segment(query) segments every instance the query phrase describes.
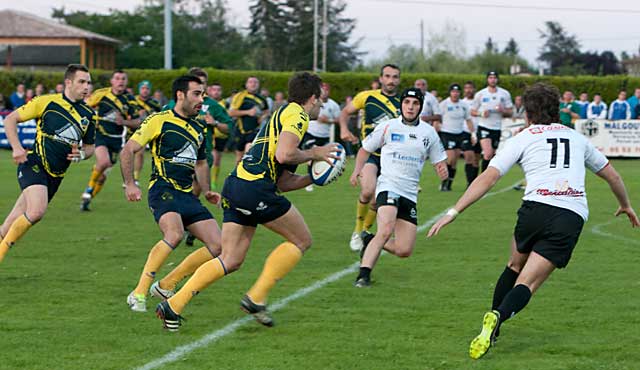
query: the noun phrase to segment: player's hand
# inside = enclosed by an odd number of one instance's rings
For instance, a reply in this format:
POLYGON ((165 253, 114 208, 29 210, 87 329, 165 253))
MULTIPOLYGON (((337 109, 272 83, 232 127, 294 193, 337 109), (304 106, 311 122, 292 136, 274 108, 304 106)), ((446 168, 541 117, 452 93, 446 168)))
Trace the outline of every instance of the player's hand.
POLYGON ((455 218, 449 215, 445 215, 436 222, 431 228, 427 234, 427 237, 430 238, 438 234, 441 229, 445 226, 452 222, 455 218))
POLYGON ((20 164, 26 162, 27 160, 27 152, 21 145, 17 148, 13 149, 12 154, 13 159, 16 164, 20 164))
POLYGON ((72 148, 71 152, 67 156, 67 160, 68 160, 74 163, 77 163, 85 159, 85 155, 84 151, 78 149, 78 145, 76 144, 72 144, 72 148))
POLYGON ((207 201, 212 204, 218 206, 220 205, 221 197, 222 199, 221 194, 213 191, 209 190, 204 195, 207 201))
POLYGON ((615 213, 616 217, 624 213, 627 215, 631 223, 632 227, 640 227, 640 220, 636 214, 632 207, 622 208, 624 207, 619 207, 615 213))
POLYGON ((478 142, 477 134, 475 133, 471 133, 471 142, 472 146, 475 146, 478 142))
POLYGON ((446 161, 437 162, 434 166, 437 174, 440 179, 441 180, 445 180, 449 178, 449 175, 447 166, 446 161))
POLYGON ((207 111, 204 117, 205 122, 209 125, 213 125, 215 122, 214 118, 211 115, 208 111, 207 111))
POLYGON ((564 108, 562 109, 561 110, 561 111, 566 113, 570 113, 570 109, 568 108, 564 108))
POLYGON ((125 194, 128 201, 132 202, 136 202, 141 200, 141 191, 139 187, 134 184, 136 183, 132 183, 130 184, 125 184, 125 194))
POLYGON ((124 125, 124 119, 121 113, 120 112, 116 112, 115 121, 116 124, 120 126, 124 125))
POLYGON ((258 112, 256 107, 255 106, 247 111, 247 115, 251 117, 256 117, 257 113, 258 112))
POLYGON ((484 112, 483 110, 482 117, 487 118, 488 118, 490 113, 489 110, 485 110, 484 112))
POLYGON ((357 144, 358 142, 358 138, 349 131, 345 131, 347 132, 341 132, 341 140, 350 142, 354 144, 357 144))
POLYGON ((350 179, 350 183, 353 185, 351 186, 357 187, 359 182, 358 177, 359 179, 360 174, 354 171, 351 176, 350 179))
POLYGON ((339 144, 335 143, 331 143, 323 146, 316 146, 311 149, 312 153, 313 160, 323 160, 333 166, 332 159, 341 159, 337 153, 340 153, 339 144))

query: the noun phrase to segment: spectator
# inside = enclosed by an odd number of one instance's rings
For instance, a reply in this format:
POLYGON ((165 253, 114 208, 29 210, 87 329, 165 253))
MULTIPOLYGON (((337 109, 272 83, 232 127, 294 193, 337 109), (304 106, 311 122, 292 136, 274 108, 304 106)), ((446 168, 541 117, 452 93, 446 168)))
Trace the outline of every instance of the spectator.
POLYGON ((15 110, 25 104, 25 86, 23 83, 19 83, 16 87, 16 91, 12 94, 10 95, 9 100, 11 106, 10 108, 15 110))
POLYGON ((607 104, 602 101, 600 93, 596 93, 593 98, 595 99, 588 105, 587 112, 587 119, 607 119, 607 104))
POLYGON ((522 99, 522 96, 516 96, 514 99, 514 104, 512 116, 511 118, 514 120, 519 119, 524 119, 525 111, 522 99))
POLYGON ((35 94, 33 89, 27 89, 25 95, 25 104, 32 100, 34 98, 35 94))
POLYGON ((579 115, 581 119, 586 119, 587 117, 587 108, 590 103, 589 103, 588 99, 588 95, 586 92, 582 92, 579 97, 579 100, 574 102, 580 107, 580 110, 579 115))
POLYGON ((281 91, 277 91, 274 96, 273 109, 273 111, 275 111, 279 109, 282 106, 286 104, 286 101, 284 97, 284 93, 281 91))
POLYGON ((35 91, 35 96, 39 96, 44 95, 45 91, 44 85, 42 83, 38 83, 35 88, 34 93, 35 91))
POLYGON ((160 90, 155 90, 153 95, 153 99, 160 103, 161 106, 163 106, 167 104, 167 100, 162 91, 160 90))
POLYGON ((64 85, 60 83, 55 86, 55 93, 60 94, 64 91, 64 85))
POLYGON ((574 128, 573 120, 580 117, 580 106, 573 101, 574 94, 570 91, 565 91, 563 94, 562 99, 559 106, 560 110, 560 123, 570 128, 574 128))
POLYGON ((640 88, 635 88, 634 95, 627 100, 630 106, 632 119, 636 119, 640 116, 636 113, 637 109, 636 109, 640 102, 640 88))
POLYGON ((631 118, 631 109, 630 105, 626 100, 626 91, 623 90, 619 91, 618 99, 611 103, 609 110, 609 120, 623 120, 627 119, 627 120, 631 118))

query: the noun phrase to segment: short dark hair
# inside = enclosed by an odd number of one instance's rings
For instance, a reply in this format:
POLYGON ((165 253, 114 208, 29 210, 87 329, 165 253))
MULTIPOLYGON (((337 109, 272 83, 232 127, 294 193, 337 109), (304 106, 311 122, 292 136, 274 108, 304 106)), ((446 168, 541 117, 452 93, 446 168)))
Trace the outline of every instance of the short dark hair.
POLYGON ((465 82, 464 85, 470 85, 475 88, 475 83, 473 81, 469 80, 465 82))
POLYGON ((400 73, 400 67, 395 64, 390 63, 386 63, 388 64, 383 65, 380 70, 380 76, 382 76, 385 68, 389 67, 393 69, 398 70, 400 73))
POLYGON ((559 122, 559 105, 558 103, 560 96, 559 90, 555 86, 544 83, 535 83, 534 85, 527 87, 523 94, 523 103, 528 120, 532 124, 538 124, 547 125, 559 122))
POLYGON ((594 93, 593 97, 594 95, 594 97, 597 96, 601 96, 601 93, 599 92, 595 92, 597 93, 594 93))
POLYGON ((205 80, 208 80, 208 73, 203 69, 199 67, 193 67, 189 69, 188 74, 198 77, 204 77, 205 80))
POLYGON ((307 72, 293 74, 288 83, 288 101, 297 103, 301 105, 305 103, 310 97, 314 95, 319 98, 321 94, 321 86, 322 80, 318 75, 307 72))
POLYGON ((209 86, 221 86, 221 84, 219 82, 215 81, 211 83, 210 82, 209 86))
POLYGON ((80 64, 69 64, 66 69, 64 75, 64 80, 68 79, 73 80, 75 76, 76 72, 81 71, 89 73, 89 69, 84 65, 80 64))
POLYGON ((177 95, 177 91, 181 91, 185 94, 189 91, 189 83, 194 82, 198 84, 202 84, 202 81, 196 76, 192 74, 188 75, 184 75, 177 78, 173 81, 172 86, 172 95, 174 102, 178 102, 177 95))
POLYGON ((627 93, 626 90, 627 89, 619 89, 618 94, 623 93, 621 92, 627 93))
POLYGON ((127 73, 123 70, 121 69, 117 69, 112 72, 111 77, 112 79, 116 74, 123 73, 121 74, 125 74, 127 73))

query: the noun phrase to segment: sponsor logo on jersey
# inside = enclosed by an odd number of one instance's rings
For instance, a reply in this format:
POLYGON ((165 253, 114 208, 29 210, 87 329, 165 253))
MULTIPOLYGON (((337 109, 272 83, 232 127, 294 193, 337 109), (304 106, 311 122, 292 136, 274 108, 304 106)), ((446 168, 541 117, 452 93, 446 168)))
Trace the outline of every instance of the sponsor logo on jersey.
POLYGON ((54 136, 55 140, 63 142, 69 144, 78 144, 80 140, 80 134, 72 123, 67 123, 66 125, 59 129, 55 131, 54 136))
POLYGON ((171 161, 173 163, 186 164, 195 165, 197 158, 197 151, 194 146, 190 143, 185 143, 182 148, 174 152, 174 155, 171 161))
POLYGON ((584 191, 580 191, 569 187, 568 189, 564 190, 552 190, 554 191, 547 189, 538 189, 536 190, 536 194, 543 196, 561 196, 578 197, 582 197, 585 195, 584 191))
POLYGON ((417 139, 417 135, 414 133, 410 133, 409 136, 410 139, 414 139, 415 141, 417 139))
POLYGON ((403 142, 405 141, 405 137, 403 134, 399 134, 393 133, 391 135, 391 141, 394 142, 403 142))

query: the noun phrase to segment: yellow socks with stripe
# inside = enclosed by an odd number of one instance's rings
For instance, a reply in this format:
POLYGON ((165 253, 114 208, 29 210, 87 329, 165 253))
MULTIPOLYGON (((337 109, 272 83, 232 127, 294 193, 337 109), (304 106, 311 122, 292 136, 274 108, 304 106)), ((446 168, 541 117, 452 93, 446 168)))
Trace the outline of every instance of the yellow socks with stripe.
POLYGON ((284 242, 277 247, 267 258, 261 275, 247 294, 254 303, 259 304, 264 304, 267 296, 271 289, 275 286, 276 282, 288 274, 299 261, 302 256, 302 251, 291 242, 284 242))
POLYGON ((220 170, 220 166, 216 166, 214 165, 211 170, 211 180, 212 182, 217 184, 217 183, 219 176, 220 170))
POLYGON ((20 239, 29 229, 33 224, 27 217, 25 213, 16 219, 11 225, 8 231, 6 236, 0 242, 0 261, 1 263, 8 251, 13 245, 16 241, 20 239))
POLYGON ((207 247, 201 247, 190 254, 175 268, 165 277, 158 282, 161 289, 175 290, 177 284, 186 277, 192 274, 202 265, 206 262, 213 259, 214 257, 207 247))
POLYGON ((356 225, 354 231, 354 232, 360 234, 363 230, 363 226, 365 218, 366 215, 369 208, 368 203, 363 203, 358 200, 357 209, 356 225))
POLYGON ((106 181, 106 176, 104 173, 98 180, 96 183, 92 193, 92 198, 95 198, 97 195, 102 189, 106 181))
POLYGON ((93 189, 95 188, 98 181, 102 174, 102 173, 97 171, 95 166, 94 166, 92 171, 90 179, 88 185, 89 188, 93 189))
POLYGON ((377 212, 376 210, 369 208, 368 207, 367 213, 364 219, 364 223, 363 224, 364 230, 370 230, 374 223, 375 223, 377 212))
POLYGON ((172 246, 164 240, 161 240, 151 249, 139 280, 138 284, 134 290, 134 294, 140 294, 146 296, 149 289, 155 278, 156 273, 164 263, 166 259, 173 250, 173 246, 172 246))
POLYGON ((196 270, 194 274, 176 294, 167 300, 171 308, 175 313, 180 314, 192 298, 194 296, 214 282, 220 279, 226 274, 226 270, 222 262, 218 257, 203 264, 196 270))

